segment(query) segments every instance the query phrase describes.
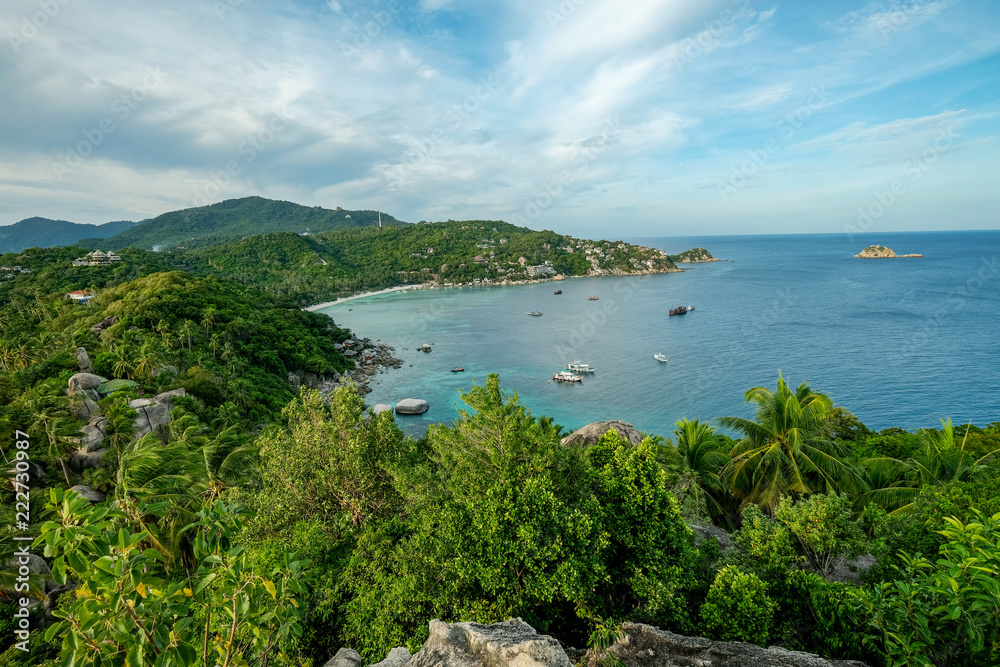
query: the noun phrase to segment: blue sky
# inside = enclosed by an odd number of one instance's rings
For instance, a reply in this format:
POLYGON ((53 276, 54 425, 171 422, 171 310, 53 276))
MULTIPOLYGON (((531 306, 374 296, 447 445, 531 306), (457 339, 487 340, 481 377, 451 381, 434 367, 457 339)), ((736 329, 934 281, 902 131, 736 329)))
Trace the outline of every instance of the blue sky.
POLYGON ((497 219, 584 236, 629 236, 817 232, 871 233, 910 230, 999 228, 1000 4, 987 0, 903 0, 836 2, 533 0, 385 0, 179 0, 157 4, 132 0, 7 0, 0 8, 0 91, 0 225, 36 215, 90 223, 151 217, 163 212, 252 194, 329 207, 380 209, 405 220, 497 219))

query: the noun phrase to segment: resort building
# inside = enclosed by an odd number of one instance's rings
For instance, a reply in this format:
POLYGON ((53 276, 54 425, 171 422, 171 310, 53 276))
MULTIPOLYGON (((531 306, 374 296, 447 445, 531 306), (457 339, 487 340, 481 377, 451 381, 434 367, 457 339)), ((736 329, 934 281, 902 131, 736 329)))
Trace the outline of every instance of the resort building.
POLYGON ((88 290, 78 290, 64 295, 64 299, 75 301, 80 304, 89 305, 89 302, 96 297, 94 293, 88 290))
POLYGON ((78 258, 73 261, 73 266, 92 266, 109 265, 113 263, 122 261, 120 256, 112 252, 105 253, 99 250, 87 254, 83 258, 78 258))
POLYGON ((528 277, 538 277, 546 275, 552 275, 556 273, 552 266, 545 264, 541 265, 533 266, 528 266, 526 269, 528 277))

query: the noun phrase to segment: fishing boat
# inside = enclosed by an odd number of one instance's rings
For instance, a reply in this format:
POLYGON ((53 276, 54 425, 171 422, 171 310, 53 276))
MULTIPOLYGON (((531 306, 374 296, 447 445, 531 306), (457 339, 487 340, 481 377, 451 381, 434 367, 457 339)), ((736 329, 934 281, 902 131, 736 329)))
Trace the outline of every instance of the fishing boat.
POLYGON ((534 316, 542 316, 543 314, 542 312, 538 311, 532 311, 527 313, 529 314, 527 315, 534 316))
POLYGON ((455 373, 459 372, 463 372, 465 371, 464 367, 455 367, 457 368, 452 368, 450 372, 455 373))
POLYGON ((683 306, 679 306, 669 310, 669 315, 672 316, 682 315, 686 314, 689 310, 693 310, 693 307, 683 306))
POLYGON ((599 300, 599 297, 597 296, 592 296, 588 297, 588 300, 592 300, 594 301, 599 300))
POLYGON ((582 376, 574 374, 568 371, 559 371, 553 375, 552 380, 559 382, 582 382, 582 376))
POLYGON ((561 289, 554 291, 555 296, 556 295, 558 295, 562 294, 562 290, 561 289))
POLYGON ((583 363, 576 360, 573 360, 567 364, 567 369, 574 372, 581 373, 590 373, 595 372, 596 369, 592 368, 589 364, 583 363))
POLYGON ((667 362, 668 360, 667 356, 660 353, 654 355, 653 356, 654 359, 661 362, 667 362))

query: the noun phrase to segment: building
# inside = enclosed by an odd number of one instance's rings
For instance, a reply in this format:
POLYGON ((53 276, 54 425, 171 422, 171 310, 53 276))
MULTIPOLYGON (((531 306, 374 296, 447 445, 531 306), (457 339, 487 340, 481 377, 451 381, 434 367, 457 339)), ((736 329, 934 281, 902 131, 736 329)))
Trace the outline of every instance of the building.
POLYGON ((538 277, 555 274, 555 271, 552 266, 545 264, 541 265, 533 266, 528 266, 526 269, 528 277, 538 277))
POLYGON ((105 253, 99 250, 87 254, 83 258, 78 258, 73 261, 73 266, 94 266, 109 265, 113 263, 122 261, 120 256, 112 252, 105 253))
POLYGON ((78 290, 64 295, 64 299, 72 300, 80 304, 89 305, 89 302, 96 297, 94 293, 88 290, 78 290))

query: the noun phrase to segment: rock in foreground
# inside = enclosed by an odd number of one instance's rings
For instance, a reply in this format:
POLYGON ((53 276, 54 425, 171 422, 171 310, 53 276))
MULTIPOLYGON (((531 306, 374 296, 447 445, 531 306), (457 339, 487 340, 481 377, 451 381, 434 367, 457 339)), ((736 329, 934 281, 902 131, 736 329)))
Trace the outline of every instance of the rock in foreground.
POLYGON ((573 667, 558 641, 545 635, 538 635, 532 627, 519 619, 511 619, 505 622, 488 625, 473 623, 459 623, 449 624, 436 620, 430 622, 430 636, 421 649, 408 663, 409 667, 477 667, 485 665, 492 667, 573 667))
POLYGON ((396 404, 395 411, 397 414, 412 415, 417 415, 426 412, 429 408, 429 404, 424 399, 403 399, 396 404))
POLYGON ((611 420, 592 423, 585 426, 562 439, 561 444, 565 446, 590 446, 596 444, 600 438, 609 430, 614 430, 628 443, 633 446, 639 444, 643 438, 641 433, 630 424, 619 420, 611 420))

